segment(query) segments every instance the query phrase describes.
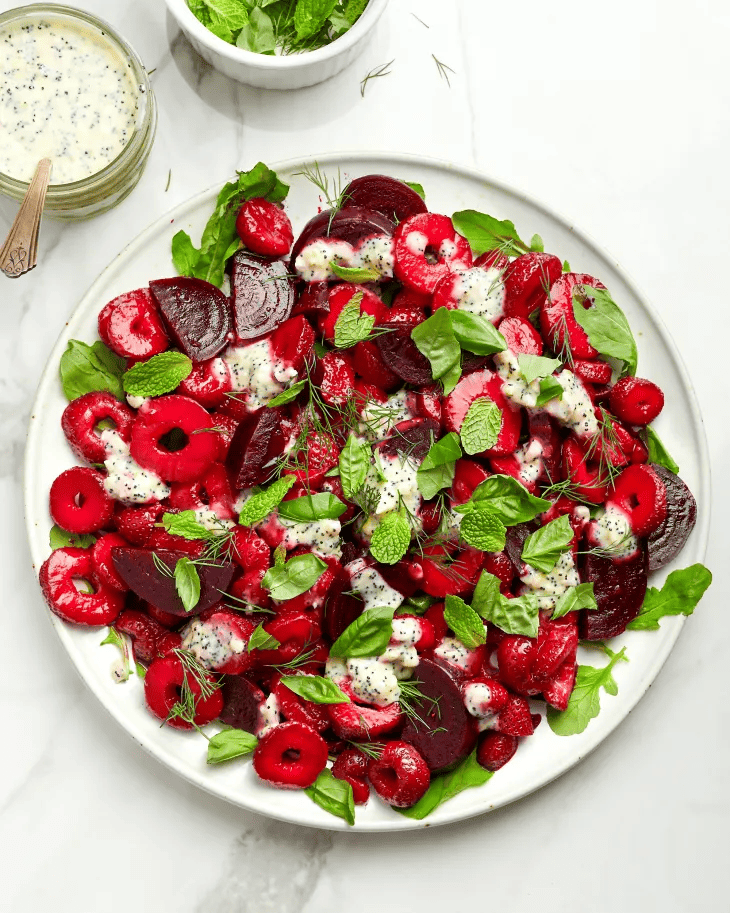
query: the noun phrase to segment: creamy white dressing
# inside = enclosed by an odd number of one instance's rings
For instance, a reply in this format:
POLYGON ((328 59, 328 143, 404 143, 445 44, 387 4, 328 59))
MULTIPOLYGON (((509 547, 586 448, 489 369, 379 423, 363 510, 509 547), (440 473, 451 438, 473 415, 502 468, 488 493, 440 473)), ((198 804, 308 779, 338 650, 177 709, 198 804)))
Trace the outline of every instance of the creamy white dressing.
POLYGON ((273 356, 268 338, 247 345, 231 347, 226 350, 223 359, 230 372, 233 391, 239 394, 249 411, 260 409, 282 392, 285 388, 287 383, 297 376, 296 370, 273 356))
POLYGON ((231 519, 226 519, 219 517, 215 511, 207 507, 202 507, 194 509, 194 515, 197 522, 206 529, 221 534, 224 530, 233 528, 235 524, 231 519))
POLYGON ((379 500, 374 510, 360 528, 360 533, 368 539, 385 515, 397 509, 402 505, 410 516, 411 525, 420 526, 418 514, 421 502, 421 496, 417 486, 417 478, 418 464, 409 456, 404 456, 400 454, 388 455, 381 454, 378 467, 370 466, 364 485, 377 491, 379 495, 379 500))
POLYGON ((428 245, 428 238, 424 233, 414 230, 408 232, 405 237, 405 246, 411 254, 418 256, 424 254, 428 245))
POLYGON ((0 165, 0 171, 19 180, 29 181, 39 159, 47 157, 52 160, 52 184, 65 184, 83 179, 100 171, 117 158, 133 136, 138 116, 139 87, 135 82, 131 65, 103 33, 89 25, 51 14, 38 13, 8 24, 0 33, 0 165))
POLYGON ((278 725, 281 721, 281 713, 278 700, 274 692, 271 692, 264 703, 259 708, 259 719, 255 734, 259 739, 271 729, 278 725))
POLYGON ((363 240, 355 249, 349 263, 343 264, 355 268, 363 268, 373 270, 382 278, 392 278, 394 274, 395 252, 394 240, 388 235, 374 235, 363 240))
POLYGON ((204 668, 214 671, 222 667, 234 656, 243 654, 247 649, 247 642, 243 641, 233 630, 230 625, 219 623, 212 623, 195 617, 183 630, 183 637, 181 648, 190 652, 204 668))
POLYGON ((458 278, 454 284, 453 293, 458 309, 483 317, 495 323, 502 317, 504 312, 505 288, 501 270, 493 267, 488 269, 475 267, 458 272, 458 278))
POLYGON ((537 570, 525 563, 524 572, 520 575, 520 579, 524 585, 526 591, 537 597, 540 610, 550 610, 554 608, 559 597, 572 587, 577 586, 580 582, 579 574, 574 561, 572 552, 569 550, 561 554, 555 566, 550 572, 544 573, 537 570))
POLYGON ((336 262, 342 265, 347 265, 351 263, 355 252, 353 246, 346 241, 338 240, 317 239, 304 246, 295 260, 295 270, 305 282, 322 282, 336 277, 331 265, 336 262))
MULTIPOLYGON (((463 700, 468 713, 480 721, 480 723, 492 724, 497 716, 491 708, 494 695, 492 688, 484 682, 470 682, 463 687, 463 700)), ((490 724, 479 728, 490 728, 490 724)))
POLYGON ((514 453, 515 458, 519 466, 519 475, 522 482, 528 484, 536 483, 540 477, 543 469, 543 463, 542 459, 543 447, 542 443, 536 439, 527 442, 514 453))
POLYGON ((359 558, 346 565, 346 569, 349 575, 352 589, 358 593, 365 603, 364 609, 381 606, 397 608, 404 602, 404 596, 388 584, 376 568, 369 566, 364 558, 359 558))
POLYGON ((324 519, 307 522, 297 522, 278 516, 278 522, 284 530, 281 543, 288 551, 301 546, 306 546, 319 555, 341 557, 341 524, 339 519, 324 519))
POLYGON ((600 509, 590 527, 590 538, 594 546, 606 550, 613 557, 617 558, 626 557, 634 553, 638 547, 638 539, 633 535, 628 516, 614 503, 608 502, 605 507, 600 509))
POLYGON ((360 429, 363 435, 371 441, 380 441, 386 438, 395 425, 403 421, 410 419, 414 416, 407 405, 407 390, 402 390, 386 398, 386 402, 380 402, 373 400, 367 402, 360 415, 361 422, 360 429))
POLYGON ((126 504, 144 504, 153 501, 160 501, 169 496, 170 488, 153 471, 142 468, 131 456, 129 446, 114 429, 106 429, 100 432, 100 437, 105 446, 106 454, 104 465, 108 475, 104 480, 104 487, 111 497, 126 504))
POLYGON ((459 640, 454 637, 444 637, 434 650, 434 655, 446 662, 465 672, 470 672, 474 665, 475 651, 468 648, 459 640))

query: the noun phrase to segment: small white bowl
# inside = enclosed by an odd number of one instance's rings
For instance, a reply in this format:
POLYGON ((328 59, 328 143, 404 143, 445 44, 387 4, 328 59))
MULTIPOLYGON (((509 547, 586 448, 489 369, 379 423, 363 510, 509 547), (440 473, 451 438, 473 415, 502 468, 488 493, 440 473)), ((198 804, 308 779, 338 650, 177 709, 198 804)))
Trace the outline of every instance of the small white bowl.
POLYGON ((166 0, 168 9, 196 51, 209 63, 227 77, 254 87, 282 90, 301 88, 319 83, 337 74, 353 61, 362 52, 389 0, 371 0, 357 22, 342 36, 323 48, 298 54, 274 56, 254 53, 236 47, 217 37, 202 24, 189 9, 186 0, 166 0))

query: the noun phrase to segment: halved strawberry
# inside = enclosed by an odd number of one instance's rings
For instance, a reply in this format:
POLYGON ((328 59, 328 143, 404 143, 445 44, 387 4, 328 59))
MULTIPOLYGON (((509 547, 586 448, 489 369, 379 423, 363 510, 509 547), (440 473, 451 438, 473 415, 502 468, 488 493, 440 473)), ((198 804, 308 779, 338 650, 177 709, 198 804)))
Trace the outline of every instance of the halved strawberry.
POLYGON ((612 411, 619 419, 631 425, 644 426, 653 421, 660 413, 664 404, 664 395, 662 391, 656 384, 649 380, 636 377, 623 377, 611 389, 609 396, 609 404, 612 411))
POLYGON ((334 343, 335 331, 335 325, 346 305, 350 303, 355 297, 359 298, 360 314, 368 314, 374 317, 376 324, 383 318, 387 309, 379 297, 367 288, 351 283, 341 283, 331 287, 328 295, 329 313, 318 318, 318 325, 320 332, 328 342, 334 343))
POLYGON ((504 310, 505 316, 526 318, 546 301, 548 292, 562 274, 562 263, 555 255, 538 252, 529 252, 518 257, 505 269, 504 278, 506 292, 504 310))
POLYGON ((503 734, 515 736, 524 736, 531 735, 534 731, 534 723, 528 702, 524 697, 510 695, 507 705, 499 712, 493 730, 503 734))
POLYGON ((503 318, 498 326, 499 331, 503 336, 509 349, 516 354, 523 354, 542 355, 543 349, 543 342, 541 336, 529 321, 525 318, 517 316, 503 318))
MULTIPOLYGON (((575 287, 606 289, 597 279, 585 274, 565 273, 553 284, 548 299, 543 305, 540 312, 540 321, 543 337, 551 348, 558 354, 568 349, 574 359, 588 360, 596 358, 598 352, 590 343, 585 332, 575 319, 573 307, 573 298, 575 287)), ((583 307, 591 306, 591 299, 585 297, 583 307)))
POLYGON ((402 715, 399 703, 393 703, 380 708, 352 703, 331 704, 327 706, 333 730, 339 738, 350 740, 364 740, 375 739, 379 736, 391 731, 402 721, 402 715))
POLYGON ((337 351, 331 351, 317 360, 317 364, 314 374, 314 381, 317 385, 325 402, 333 405, 345 403, 351 395, 355 382, 355 373, 350 355, 337 351))
POLYGON ((495 445, 484 452, 486 456, 500 456, 513 453, 519 442, 522 418, 520 409, 507 400, 502 392, 503 379, 486 368, 463 377, 444 401, 443 408, 444 423, 447 431, 459 432, 471 405, 479 398, 486 397, 498 406, 502 414, 501 428, 495 445))
POLYGON ((300 373, 304 369, 305 362, 310 356, 314 347, 315 336, 313 328, 304 315, 300 314, 284 321, 272 334, 269 341, 273 356, 300 373))

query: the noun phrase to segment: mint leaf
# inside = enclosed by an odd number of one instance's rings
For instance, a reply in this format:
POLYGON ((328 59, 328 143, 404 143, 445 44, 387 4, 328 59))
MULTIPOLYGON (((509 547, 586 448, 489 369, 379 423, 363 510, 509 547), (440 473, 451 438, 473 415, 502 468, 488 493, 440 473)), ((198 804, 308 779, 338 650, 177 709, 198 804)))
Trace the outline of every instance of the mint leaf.
POLYGON ((68 342, 66 351, 61 356, 59 368, 62 389, 70 402, 87 393, 99 391, 108 392, 124 402, 125 398, 122 377, 126 368, 126 361, 114 353, 99 340, 90 346, 81 341, 73 339, 68 342))
POLYGON ((509 256, 517 256, 528 251, 528 248, 518 235, 513 223, 508 220, 501 221, 489 215, 472 210, 463 210, 453 214, 452 221, 456 231, 467 239, 475 255, 480 255, 488 251, 498 250, 509 256))
POLYGON ((201 584, 198 572, 192 560, 186 556, 177 560, 174 572, 174 580, 176 590, 186 611, 190 612, 198 603, 200 598, 201 584))
POLYGON ((448 773, 439 775, 433 778, 425 794, 410 808, 396 810, 405 816, 417 820, 421 820, 427 816, 443 803, 465 790, 483 785, 493 776, 493 772, 483 768, 476 760, 476 752, 473 752, 453 770, 448 773))
POLYGON ((467 513, 460 524, 460 536, 469 545, 486 552, 500 552, 504 550, 506 539, 506 527, 484 502, 480 502, 476 509, 467 513))
POLYGON ((544 356, 539 356, 527 354, 520 354, 517 358, 519 369, 528 384, 538 378, 546 378, 561 366, 562 362, 558 359, 549 358, 544 356))
POLYGON ((268 402, 266 406, 271 408, 289 403, 296 399, 297 397, 307 385, 308 381, 304 379, 294 383, 268 402))
POLYGON ((699 563, 671 572, 660 590, 654 587, 648 588, 640 613, 627 627, 631 630, 655 630, 660 627, 659 620, 664 617, 682 614, 686 616, 690 615, 712 582, 712 573, 703 565, 699 563))
POLYGON ((293 21, 297 36, 300 41, 314 36, 325 24, 327 20, 332 14, 336 5, 336 0, 297 0, 293 21))
POLYGON ((355 814, 353 793, 351 784, 345 780, 337 779, 328 767, 321 771, 313 785, 304 789, 304 793, 314 802, 327 812, 344 820, 350 825, 355 825, 355 814))
POLYGON ((488 319, 483 316, 456 309, 450 311, 451 326, 454 334, 462 349, 478 355, 489 355, 506 349, 507 345, 503 336, 488 319))
POLYGON ((558 599, 552 613, 552 619, 557 619, 571 612, 585 609, 590 610, 597 610, 597 604, 594 593, 594 586, 593 582, 585 582, 568 588, 558 599))
POLYGON ((334 519, 340 517, 347 509, 347 505, 334 495, 330 493, 318 493, 300 496, 280 503, 277 510, 278 516, 294 522, 305 523, 314 522, 324 519, 334 519))
POLYGON ((622 311, 614 301, 607 290, 583 285, 576 285, 573 290, 573 311, 576 321, 585 331, 591 344, 603 356, 613 357, 624 362, 626 372, 631 375, 635 375, 638 358, 637 346, 629 324, 622 311), (582 303, 587 299, 593 299, 592 306, 585 308, 582 303))
POLYGON ((675 474, 679 474, 679 467, 667 450, 659 437, 650 425, 646 427, 646 436, 649 455, 649 462, 660 465, 668 469, 675 474))
POLYGON ((92 535, 71 533, 62 529, 59 525, 54 525, 49 532, 49 544, 52 550, 65 547, 90 548, 98 540, 92 535))
POLYGON ((207 763, 212 764, 220 763, 241 756, 252 753, 258 745, 258 739, 252 734, 239 729, 228 729, 220 732, 211 737, 208 743, 207 763))
POLYGON ((188 377, 192 370, 192 362, 190 358, 181 352, 171 350, 163 352, 153 356, 146 361, 137 363, 124 374, 122 380, 123 386, 126 393, 135 396, 154 397, 169 393, 176 389, 179 384, 188 377))
POLYGON ((243 504, 238 521, 241 526, 252 526, 261 521, 277 508, 296 480, 293 475, 285 475, 273 483, 266 489, 254 494, 243 504))
POLYGON ((411 338, 421 353, 429 360, 434 380, 443 379, 444 391, 447 395, 457 383, 461 372, 460 362, 461 358, 461 348, 452 329, 449 309, 444 307, 437 309, 433 315, 411 330, 411 338))
POLYGON ((335 261, 330 264, 331 271, 339 278, 345 281, 357 284, 362 284, 379 280, 382 276, 379 272, 373 269, 362 267, 349 267, 343 266, 335 261))
POLYGON ((455 463, 462 455, 458 434, 450 432, 431 446, 417 471, 417 487, 425 500, 431 499, 441 490, 450 486, 453 480, 455 472, 455 463))
POLYGON ((285 601, 296 597, 310 589, 327 569, 327 564, 312 552, 293 557, 284 564, 276 565, 268 570, 262 579, 262 586, 269 591, 272 598, 278 602, 285 601))
POLYGON ((361 314, 362 293, 356 293, 346 304, 336 320, 334 331, 334 345, 339 348, 347 348, 353 346, 369 337, 375 322, 375 317, 367 313, 361 314))
POLYGON ((256 649, 268 650, 271 649, 276 649, 281 645, 277 638, 264 629, 264 622, 261 622, 250 635, 247 646, 247 652, 251 652, 256 649))
POLYGON ((459 596, 447 595, 445 598, 444 619, 459 641, 467 648, 472 649, 486 642, 486 631, 483 621, 474 609, 467 604, 459 596))
POLYGON ((328 678, 316 675, 285 675, 281 677, 280 682, 296 694, 304 699, 317 704, 327 704, 350 703, 350 698, 341 691, 334 681, 328 678))
POLYGON ((411 539, 411 529, 407 520, 398 513, 390 513, 385 515, 372 533, 370 545, 370 552, 377 561, 384 564, 396 564, 407 552, 411 539))
POLYGON ((216 534, 201 524, 197 519, 194 510, 186 510, 179 513, 164 513, 161 518, 164 529, 172 535, 177 535, 189 540, 204 540, 215 538, 216 534))
POLYGON ((500 408, 487 396, 476 398, 469 407, 460 429, 460 435, 463 448, 467 454, 474 455, 490 449, 496 444, 502 425, 502 414, 500 408))
POLYGON ((354 434, 350 434, 340 453, 339 460, 340 479, 345 497, 350 500, 359 492, 365 481, 370 464, 371 448, 367 442, 357 438, 354 434))
POLYGON ((395 608, 382 606, 365 609, 359 617, 353 621, 335 641, 330 648, 330 655, 335 657, 348 658, 379 656, 384 653, 392 635, 392 624, 395 608))
POLYGON ((574 538, 574 532, 570 524, 570 519, 568 515, 563 515, 540 528, 526 538, 522 552, 522 560, 533 568, 543 573, 549 573, 555 566, 561 554, 569 548, 574 538))
POLYGON ((558 736, 568 736, 583 732, 591 721, 600 713, 600 694, 601 688, 614 697, 618 692, 618 686, 613 676, 613 668, 620 661, 628 661, 625 655, 625 648, 616 654, 605 646, 604 648, 610 657, 609 663, 603 668, 582 665, 578 666, 575 684, 566 709, 560 712, 551 706, 547 707, 547 720, 551 730, 558 736))
POLYGON ((534 496, 518 481, 510 475, 495 474, 479 484, 468 501, 461 505, 454 505, 454 511, 466 514, 481 502, 487 503, 490 511, 496 515, 506 527, 530 521, 540 514, 550 509, 551 501, 534 496))
POLYGON ((537 598, 529 594, 514 598, 508 598, 501 594, 499 578, 484 570, 480 576, 472 598, 472 608, 484 619, 508 634, 517 634, 534 638, 537 637, 539 624, 539 607, 537 598))

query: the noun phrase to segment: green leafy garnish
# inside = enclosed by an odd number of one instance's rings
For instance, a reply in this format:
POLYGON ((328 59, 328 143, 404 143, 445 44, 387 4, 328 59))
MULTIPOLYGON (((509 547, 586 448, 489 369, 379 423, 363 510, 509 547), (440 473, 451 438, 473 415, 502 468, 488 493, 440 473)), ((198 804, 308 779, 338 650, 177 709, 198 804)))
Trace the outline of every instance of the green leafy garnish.
POLYGON ((562 400, 564 393, 564 389, 556 377, 550 376, 541 379, 539 389, 539 393, 536 400, 535 408, 540 408, 552 400, 562 400))
POLYGON ((277 638, 264 629, 264 622, 261 622, 250 635, 247 646, 247 652, 251 652, 256 649, 267 650, 277 649, 281 645, 277 638))
POLYGON ((543 356, 539 356, 527 354, 520 354, 517 358, 519 369, 528 384, 538 378, 546 378, 559 368, 562 364, 560 360, 543 356))
POLYGON ((243 526, 252 526, 261 521, 277 508, 296 480, 293 475, 284 475, 267 488, 252 495, 243 505, 239 515, 239 524, 243 526))
POLYGON ((49 544, 52 550, 65 547, 90 548, 96 541, 96 537, 90 534, 81 534, 71 533, 62 529, 59 525, 54 525, 49 532, 49 544))
POLYGON ((407 552, 411 539, 411 528, 406 518, 397 513, 389 513, 383 517, 371 536, 370 552, 377 561, 384 564, 396 564, 407 552))
POLYGON ((473 752, 453 770, 445 774, 439 775, 433 778, 425 794, 410 808, 396 810, 405 816, 417 820, 421 820, 429 815, 438 807, 448 800, 467 789, 483 785, 493 776, 493 772, 486 770, 476 761, 476 752, 473 752))
POLYGON ((334 331, 334 345, 339 348, 348 348, 353 346, 369 337, 375 322, 375 317, 370 314, 361 312, 362 293, 356 293, 346 304, 336 320, 334 331))
POLYGON ((100 340, 90 346, 78 340, 73 339, 68 342, 66 351, 62 355, 60 361, 60 377, 63 390, 68 400, 72 401, 87 393, 99 391, 108 392, 121 400, 125 399, 122 377, 126 369, 126 361, 114 353, 100 340))
POLYGON ((539 607, 537 598, 529 594, 514 598, 506 598, 500 591, 500 581, 496 576, 486 571, 482 571, 472 598, 472 607, 480 616, 508 634, 517 634, 533 638, 537 636, 539 624, 539 607))
POLYGON ((476 509, 467 513, 460 524, 460 536, 469 545, 486 552, 500 552, 505 548, 506 534, 506 527, 499 518, 488 506, 480 503, 476 509))
POLYGON ((339 457, 340 479, 345 497, 351 499, 359 492, 365 482, 370 464, 371 448, 370 444, 351 433, 341 451, 339 457))
POLYGON ((330 655, 335 657, 346 658, 378 656, 384 652, 392 635, 392 624, 395 608, 382 606, 365 609, 359 617, 353 621, 335 641, 330 649, 330 655))
POLYGON ((258 739, 251 733, 238 729, 226 729, 212 736, 208 743, 207 764, 216 764, 252 753, 258 745, 258 739))
POLYGON ((462 349, 478 355, 488 355, 505 350, 508 346, 503 336, 486 317, 457 309, 448 311, 451 325, 454 334, 462 349))
POLYGON ((327 569, 327 564, 313 553, 307 553, 293 557, 283 564, 278 564, 268 570, 262 579, 262 586, 270 592, 272 599, 279 602, 295 598, 310 589, 327 569))
POLYGON ((585 609, 590 610, 597 610, 597 604, 594 593, 594 586, 593 582, 585 582, 569 588, 557 599, 556 605, 552 613, 552 618, 557 619, 571 612, 585 609))
POLYGON ((445 599, 444 619, 459 641, 468 649, 472 649, 486 642, 486 631, 483 621, 474 609, 457 596, 447 595, 445 599))
POLYGON ((584 665, 578 666, 575 684, 565 711, 557 710, 549 705, 547 709, 547 721, 552 731, 559 736, 569 736, 583 732, 591 721, 600 713, 600 693, 602 688, 607 694, 614 696, 618 693, 618 686, 613 676, 613 669, 619 661, 628 661, 623 648, 617 653, 604 646, 604 650, 610 658, 609 663, 604 667, 600 668, 584 665))
POLYGON ((509 256, 517 256, 528 251, 529 247, 521 240, 512 222, 508 220, 500 221, 489 215, 472 210, 463 210, 453 214, 452 221, 457 232, 467 239, 475 255, 480 255, 488 251, 498 250, 509 256))
POLYGON ((496 444, 502 425, 502 413, 498 406, 489 397, 483 396, 474 400, 469 407, 460 429, 461 442, 466 454, 473 455, 488 450, 496 444))
POLYGON ((353 792, 351 784, 345 780, 339 779, 334 776, 328 767, 321 771, 313 785, 304 789, 304 793, 325 811, 344 820, 350 825, 355 825, 355 814, 353 792))
POLYGON ((186 611, 190 612, 198 603, 200 599, 201 585, 200 578, 196 566, 189 557, 180 557, 176 563, 174 573, 175 588, 186 611))
POLYGON ((645 427, 646 433, 647 445, 649 453, 649 462, 663 466, 675 474, 679 474, 679 467, 667 450, 659 437, 650 425, 645 427))
POLYGON ((522 560, 533 568, 543 573, 548 573, 554 568, 562 553, 568 549, 574 537, 574 532, 570 524, 570 519, 568 515, 563 515, 540 528, 528 536, 524 543, 522 553, 522 560))
POLYGON ((347 509, 347 505, 334 495, 330 493, 318 493, 305 495, 281 502, 277 509, 278 516, 294 522, 306 523, 326 519, 335 519, 342 515, 347 509))
POLYGON ((124 374, 122 380, 123 386, 126 393, 134 396, 149 397, 155 397, 174 391, 180 383, 188 377, 192 370, 192 360, 182 352, 171 350, 154 355, 146 361, 137 363, 124 374))
POLYGON ((117 647, 121 653, 122 664, 120 672, 116 677, 118 681, 122 682, 128 680, 131 674, 131 666, 129 646, 125 637, 114 628, 110 625, 106 637, 102 640, 100 645, 104 645, 111 644, 117 647))
POLYGON ((315 675, 285 675, 281 677, 280 682, 300 697, 313 703, 322 704, 350 703, 350 698, 341 691, 334 681, 326 677, 315 675))
POLYGON ((289 387, 284 390, 265 405, 269 408, 272 408, 289 403, 296 399, 308 383, 307 379, 303 379, 294 383, 289 387))
POLYGON ((411 330, 411 337, 421 353, 429 360, 434 380, 442 380, 445 395, 452 391, 461 374, 461 348, 453 331, 448 308, 438 308, 433 315, 411 330))
POLYGON ((201 524, 197 519, 194 510, 186 510, 179 513, 164 513, 161 518, 164 529, 172 535, 176 535, 189 540, 203 540, 215 538, 216 534, 201 524))
POLYGON ((626 374, 635 375, 638 358, 637 346, 631 329, 623 312, 614 301, 607 290, 577 284, 573 290, 573 311, 576 321, 585 331, 592 346, 604 357, 611 357, 621 360, 624 364, 626 374), (593 299, 591 307, 584 307, 583 302, 587 299, 593 299))
POLYGON ((648 587, 639 615, 627 625, 629 630, 655 630, 660 627, 659 622, 662 617, 681 615, 690 616, 712 581, 712 573, 703 565, 699 563, 671 572, 660 589, 648 587))
POLYGON ((453 480, 455 472, 455 463, 462 455, 458 433, 450 432, 433 444, 424 458, 417 472, 417 487, 425 500, 431 499, 441 490, 450 486, 453 480))
POLYGON ((381 278, 381 273, 374 269, 362 267, 347 267, 333 261, 330 265, 331 271, 339 278, 345 281, 357 284, 363 284, 367 282, 374 282, 381 278))
POLYGON ((511 526, 530 521, 540 514, 550 509, 551 501, 531 495, 514 477, 501 474, 495 474, 479 484, 468 501, 461 505, 454 505, 454 511, 461 513, 466 513, 483 504, 499 518, 505 526, 511 526))

